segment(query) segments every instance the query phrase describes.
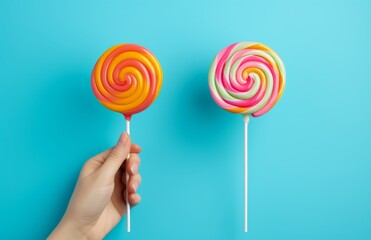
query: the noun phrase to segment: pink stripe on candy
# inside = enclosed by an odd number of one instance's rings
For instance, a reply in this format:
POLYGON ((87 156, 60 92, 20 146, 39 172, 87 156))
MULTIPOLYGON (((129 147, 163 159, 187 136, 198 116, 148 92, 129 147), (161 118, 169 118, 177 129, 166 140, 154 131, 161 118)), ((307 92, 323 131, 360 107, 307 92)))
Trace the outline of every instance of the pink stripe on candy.
POLYGON ((228 88, 229 84, 225 84, 223 80, 224 79, 223 72, 225 65, 227 59, 229 58, 230 54, 234 48, 238 43, 234 44, 233 44, 228 47, 224 49, 218 54, 216 58, 217 64, 215 72, 216 83, 220 85, 225 86, 226 90, 232 90, 228 88))

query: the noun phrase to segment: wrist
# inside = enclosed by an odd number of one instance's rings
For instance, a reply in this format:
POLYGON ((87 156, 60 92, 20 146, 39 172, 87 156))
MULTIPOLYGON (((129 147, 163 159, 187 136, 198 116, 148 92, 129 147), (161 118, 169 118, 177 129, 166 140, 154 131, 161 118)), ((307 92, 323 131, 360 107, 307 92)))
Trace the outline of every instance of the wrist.
POLYGON ((67 239, 76 240, 74 239, 88 240, 88 239, 87 235, 80 231, 72 222, 67 219, 62 219, 60 223, 58 225, 53 231, 48 238, 49 239, 54 240, 63 239, 67 239))

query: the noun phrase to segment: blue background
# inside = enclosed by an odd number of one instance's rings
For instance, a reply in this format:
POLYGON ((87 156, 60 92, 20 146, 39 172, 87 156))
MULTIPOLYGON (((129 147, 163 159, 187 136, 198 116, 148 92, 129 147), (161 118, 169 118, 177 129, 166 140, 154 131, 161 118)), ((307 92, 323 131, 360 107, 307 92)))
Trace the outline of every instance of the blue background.
POLYGON ((159 97, 151 107, 132 119, 132 138, 143 147, 141 170, 143 181, 140 191, 142 203, 132 211, 132 233, 126 234, 124 220, 108 235, 107 239, 332 239, 371 239, 371 109, 370 105, 371 1, 218 1, 214 0, 162 1, 12 1, 0 2, 1 117, 0 122, 1 194, 0 239, 43 239, 50 233, 63 215, 80 169, 86 159, 113 145, 125 127, 123 118, 100 105, 90 89, 90 73, 97 59, 107 48, 118 43, 131 42, 145 46, 155 53, 164 68, 164 83, 159 97), (243 233, 243 122, 241 117, 221 110, 211 99, 207 83, 207 74, 211 62, 218 51, 235 41, 259 41, 271 46, 282 58, 287 68, 287 86, 283 96, 274 109, 264 116, 250 121, 249 146, 249 233, 243 233))

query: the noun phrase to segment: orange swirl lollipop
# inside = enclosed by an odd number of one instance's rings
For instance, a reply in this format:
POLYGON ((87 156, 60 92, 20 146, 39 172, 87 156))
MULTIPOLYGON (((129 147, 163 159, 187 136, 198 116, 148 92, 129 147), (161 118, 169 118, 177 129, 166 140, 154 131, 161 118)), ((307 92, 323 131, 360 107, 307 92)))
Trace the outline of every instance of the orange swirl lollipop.
MULTIPOLYGON (((98 60, 92 72, 91 81, 93 92, 103 106, 109 109, 123 114, 126 120, 126 130, 130 135, 130 124, 131 116, 144 110, 155 100, 159 93, 162 83, 162 71, 159 63, 155 56, 150 51, 143 47, 135 44, 119 44, 107 50, 98 60)), ((127 220, 127 231, 130 232, 130 204, 126 200, 127 220)), ((128 199, 128 188, 126 188, 125 194, 125 198, 128 199)), ((129 177, 126 173, 126 186, 129 177)))
POLYGON ((91 81, 94 94, 103 105, 109 109, 123 114, 127 120, 130 120, 132 115, 140 112, 147 108, 156 98, 160 90, 162 83, 162 71, 159 63, 155 56, 150 51, 143 47, 135 44, 119 44, 109 49, 100 57, 95 66, 92 73, 91 81))

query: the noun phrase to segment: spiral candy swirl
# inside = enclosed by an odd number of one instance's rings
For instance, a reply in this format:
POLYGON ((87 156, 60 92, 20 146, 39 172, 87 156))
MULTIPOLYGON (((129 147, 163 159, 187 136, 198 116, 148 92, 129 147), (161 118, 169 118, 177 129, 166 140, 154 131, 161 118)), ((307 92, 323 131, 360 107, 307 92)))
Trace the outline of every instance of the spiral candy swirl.
POLYGON ((219 106, 228 111, 245 115, 251 115, 255 117, 261 116, 267 112, 277 103, 283 92, 285 85, 286 74, 284 65, 281 59, 273 50, 261 43, 247 42, 241 42, 230 45, 217 54, 213 62, 209 72, 209 86, 211 94, 214 100, 219 106))
POLYGON ((131 115, 142 111, 148 107, 156 98, 160 90, 162 83, 162 71, 159 63, 155 56, 148 50, 141 46, 133 44, 119 44, 107 50, 98 60, 93 70, 91 78, 91 82, 94 94, 103 105, 109 109, 124 114, 126 118, 130 119, 131 115))

